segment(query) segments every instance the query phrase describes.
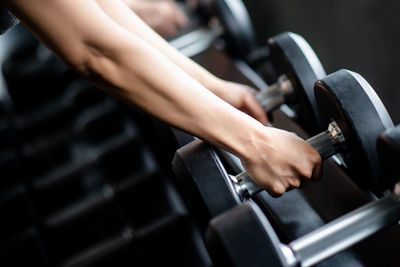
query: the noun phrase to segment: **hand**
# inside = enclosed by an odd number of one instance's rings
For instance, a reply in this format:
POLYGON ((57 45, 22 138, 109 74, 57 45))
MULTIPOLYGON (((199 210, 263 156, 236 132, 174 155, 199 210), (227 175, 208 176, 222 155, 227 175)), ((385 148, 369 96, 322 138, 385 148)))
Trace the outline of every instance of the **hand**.
POLYGON ((303 140, 293 133, 269 127, 264 127, 262 133, 252 139, 252 147, 248 149, 248 154, 245 158, 241 158, 242 164, 252 179, 267 191, 273 196, 279 196, 283 194, 288 190, 299 187, 303 181, 310 179, 318 179, 321 174, 321 158, 318 152, 303 140))
POLYGON ((180 28, 184 27, 187 23, 188 19, 186 16, 175 2, 171 0, 123 0, 131 9, 134 12, 148 25, 152 28, 162 36, 166 38, 175 36, 180 28))
POLYGON ((259 121, 265 125, 270 125, 269 121, 265 112, 258 102, 255 98, 253 94, 255 90, 247 85, 240 84, 222 80, 218 80, 211 86, 209 88, 213 93, 236 108, 244 112, 259 121))

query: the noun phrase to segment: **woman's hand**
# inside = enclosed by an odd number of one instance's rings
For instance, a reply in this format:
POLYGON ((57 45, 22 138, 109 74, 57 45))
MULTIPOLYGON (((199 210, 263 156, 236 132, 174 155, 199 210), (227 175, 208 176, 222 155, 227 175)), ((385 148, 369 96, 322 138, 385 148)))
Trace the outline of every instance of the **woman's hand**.
POLYGON ((177 34, 178 30, 186 25, 189 20, 176 3, 175 1, 167 0, 123 0, 131 9, 135 13, 148 25, 152 28, 163 37, 168 38, 173 37, 177 34))
POLYGON ((255 90, 249 86, 237 83, 217 79, 209 86, 206 87, 219 97, 233 106, 249 115, 259 121, 265 125, 270 125, 269 121, 265 112, 255 98, 254 95, 255 90))
POLYGON ((316 180, 320 177, 321 171, 321 158, 318 152, 302 139, 293 133, 269 127, 264 127, 264 130, 252 137, 251 144, 247 146, 246 156, 241 158, 242 164, 252 179, 259 185, 265 189, 273 196, 280 196, 288 190, 299 187, 303 181, 310 179, 316 180))

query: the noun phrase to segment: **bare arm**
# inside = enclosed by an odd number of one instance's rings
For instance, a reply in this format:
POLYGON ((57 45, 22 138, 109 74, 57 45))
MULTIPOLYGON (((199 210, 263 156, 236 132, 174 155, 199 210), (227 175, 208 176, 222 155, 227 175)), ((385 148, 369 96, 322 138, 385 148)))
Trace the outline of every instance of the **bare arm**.
MULTIPOLYGON (((235 107, 244 111, 258 120, 265 124, 268 121, 265 113, 262 108, 255 99, 251 93, 251 88, 244 85, 231 83, 218 78, 190 59, 182 54, 170 45, 147 25, 121 1, 111 0, 96 0, 102 8, 106 14, 121 26, 149 43, 193 78, 215 94, 235 107)), ((130 1, 124 0, 126 2, 130 1)))
POLYGON ((184 27, 187 23, 188 19, 184 13, 176 2, 172 0, 158 0, 154 1, 144 0, 123 0, 123 2, 127 4, 132 11, 136 14, 148 25, 159 34, 164 37, 168 38, 176 36, 180 28, 184 27))
POLYGON ((83 75, 98 84, 102 89, 126 102, 143 110, 177 127, 195 135, 215 145, 228 150, 240 157, 252 177, 262 186, 272 193, 283 194, 288 187, 298 187, 302 177, 318 176, 320 160, 318 153, 302 140, 290 133, 267 127, 236 109, 208 90, 195 79, 153 46, 146 40, 122 27, 111 18, 95 0, 35 0, 35 5, 29 0, 8 0, 4 2, 20 19, 31 30, 60 57, 83 75))

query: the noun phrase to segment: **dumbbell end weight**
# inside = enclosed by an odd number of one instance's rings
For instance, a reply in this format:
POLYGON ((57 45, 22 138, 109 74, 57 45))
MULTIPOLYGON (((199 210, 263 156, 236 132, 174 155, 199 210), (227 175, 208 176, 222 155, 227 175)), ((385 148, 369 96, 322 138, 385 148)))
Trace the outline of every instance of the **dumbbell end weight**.
POLYGON ((290 247, 297 259, 303 267, 311 266, 361 241, 384 228, 391 225, 399 220, 400 214, 400 204, 399 185, 397 185, 397 189, 392 193, 381 199, 365 205, 319 228, 300 238, 295 240, 288 245, 290 247))
POLYGON ((248 266, 270 266, 289 267, 300 266, 305 267, 312 266, 363 240, 398 221, 400 217, 400 197, 398 187, 394 192, 379 200, 367 204, 347 214, 342 216, 319 228, 287 244, 281 243, 272 226, 266 217, 257 205, 251 201, 246 202, 214 218, 210 223, 206 235, 206 244, 212 258, 221 265, 248 266))

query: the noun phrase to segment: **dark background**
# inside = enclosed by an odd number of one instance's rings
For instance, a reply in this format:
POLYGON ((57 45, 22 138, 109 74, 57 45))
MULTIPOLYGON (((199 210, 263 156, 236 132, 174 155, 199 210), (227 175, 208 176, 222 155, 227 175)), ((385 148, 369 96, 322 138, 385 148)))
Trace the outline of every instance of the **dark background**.
POLYGON ((398 83, 400 64, 400 1, 394 0, 381 1, 367 0, 342 0, 328 1, 312 0, 304 1, 282 0, 245 0, 257 32, 258 38, 261 43, 266 41, 268 37, 283 31, 290 31, 300 34, 311 44, 328 73, 344 68, 360 73, 374 88, 389 112, 396 125, 400 122, 400 110, 398 106, 400 99, 400 89, 398 83))

